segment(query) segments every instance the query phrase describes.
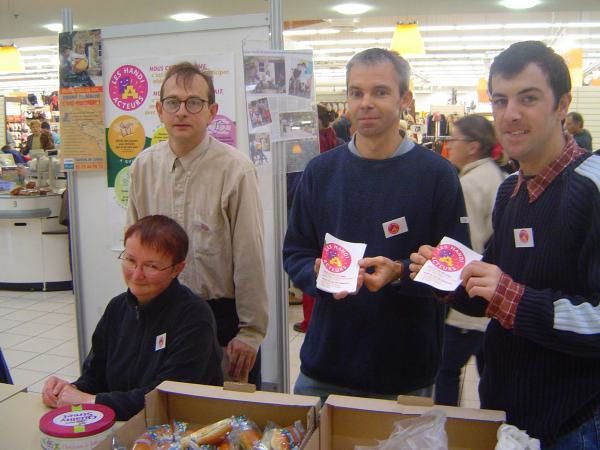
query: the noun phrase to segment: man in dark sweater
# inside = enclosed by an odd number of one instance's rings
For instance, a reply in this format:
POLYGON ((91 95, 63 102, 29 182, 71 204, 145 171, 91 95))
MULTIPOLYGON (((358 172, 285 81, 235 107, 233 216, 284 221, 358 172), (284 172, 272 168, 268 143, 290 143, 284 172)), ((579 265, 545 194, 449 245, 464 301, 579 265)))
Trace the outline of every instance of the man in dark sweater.
MULTIPOLYGON (((471 314, 484 313, 492 319, 487 329, 484 344, 485 365, 479 388, 482 407, 507 411, 507 421, 541 440, 543 449, 600 449, 600 158, 579 148, 571 136, 563 134, 561 122, 566 116, 571 99, 569 71, 563 59, 543 43, 530 41, 514 44, 496 57, 490 69, 489 87, 497 133, 505 151, 520 163, 520 171, 507 179, 499 188, 493 216, 494 233, 481 262, 473 262, 463 270, 463 282, 450 300, 455 308, 471 314)), ((424 245, 411 258, 411 271, 416 273, 431 255, 432 248, 424 245)))
POLYGON ((440 360, 445 308, 428 289, 408 278, 408 256, 422 244, 449 236, 468 243, 468 229, 461 217, 466 216, 463 197, 456 171, 440 156, 400 136, 398 126, 401 113, 411 103, 412 95, 408 87, 410 69, 406 61, 394 53, 380 49, 369 49, 354 56, 347 66, 348 103, 350 119, 357 129, 352 142, 315 157, 306 167, 291 210, 283 251, 284 267, 297 287, 316 297, 311 323, 300 352, 301 372, 294 389, 294 393, 326 396, 331 393, 366 396, 391 397, 401 394, 431 395, 431 388, 440 360), (401 280, 398 286, 385 286, 377 292, 370 292, 369 282, 354 295, 338 294, 333 296, 316 288, 315 261, 318 265, 326 232, 343 240, 367 243, 366 253, 369 264, 383 261, 396 280, 401 280))

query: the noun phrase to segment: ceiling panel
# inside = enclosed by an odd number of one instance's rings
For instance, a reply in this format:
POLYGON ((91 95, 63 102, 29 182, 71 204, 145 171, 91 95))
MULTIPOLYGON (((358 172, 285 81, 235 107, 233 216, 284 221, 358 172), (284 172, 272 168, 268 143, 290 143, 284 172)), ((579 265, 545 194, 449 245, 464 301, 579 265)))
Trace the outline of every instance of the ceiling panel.
MULTIPOLYGON (((509 12, 498 4, 498 0, 422 1, 385 0, 374 2, 373 10, 358 18, 346 17, 332 11, 331 7, 338 2, 311 0, 284 0, 282 7, 284 19, 295 26, 310 23, 311 36, 285 36, 286 48, 310 48, 314 49, 317 92, 321 95, 344 95, 344 65, 356 50, 373 46, 387 47, 391 38, 390 28, 398 22, 416 21, 421 28, 428 54, 409 58, 415 75, 415 88, 426 92, 453 87, 472 90, 478 79, 485 75, 494 56, 513 41, 525 39, 541 39, 556 47, 570 44, 568 39, 578 38, 573 44, 585 46, 584 66, 590 72, 600 67, 600 0, 546 0, 533 10, 525 12, 509 12), (338 33, 331 35, 317 35, 315 30, 332 27, 338 33), (373 27, 389 27, 387 32, 362 32, 358 30, 373 27), (464 30, 466 24, 487 25, 487 29, 464 30), (571 27, 567 24, 591 23, 599 26, 571 27), (439 27, 456 29, 439 31, 439 27), (523 28, 523 24, 537 24, 523 28)), ((164 21, 172 13, 193 11, 211 16, 233 15, 259 12, 268 13, 270 3, 266 0, 228 0, 217 2, 190 0, 153 1, 141 0, 115 1, 65 0, 0 0, 0 44, 16 43, 23 51, 28 74, 22 85, 28 89, 55 90, 58 59, 56 47, 57 36, 44 29, 43 24, 62 21, 62 8, 71 8, 74 23, 83 29, 100 28, 111 25, 164 21)), ((16 85, 16 77, 0 77, 0 93, 16 85)))

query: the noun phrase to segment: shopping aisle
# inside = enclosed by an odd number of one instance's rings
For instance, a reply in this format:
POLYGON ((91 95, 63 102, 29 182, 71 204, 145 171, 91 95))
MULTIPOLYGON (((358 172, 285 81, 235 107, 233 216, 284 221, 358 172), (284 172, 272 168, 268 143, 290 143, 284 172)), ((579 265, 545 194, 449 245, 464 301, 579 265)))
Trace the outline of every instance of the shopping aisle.
POLYGON ((71 291, 43 292, 0 291, 0 345, 15 384, 25 386, 32 392, 41 392, 44 381, 49 375, 54 374, 68 380, 75 380, 79 375, 80 371, 78 359, 77 336, 74 297, 71 291))

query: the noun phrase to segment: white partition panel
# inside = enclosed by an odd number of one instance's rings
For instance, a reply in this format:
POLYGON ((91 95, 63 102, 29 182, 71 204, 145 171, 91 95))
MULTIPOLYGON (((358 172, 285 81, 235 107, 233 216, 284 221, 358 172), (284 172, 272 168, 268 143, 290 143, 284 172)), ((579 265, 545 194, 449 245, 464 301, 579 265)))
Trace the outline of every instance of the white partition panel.
MULTIPOLYGON (((237 146, 241 151, 248 152, 248 140, 243 72, 243 48, 249 46, 253 49, 267 49, 269 45, 268 16, 261 14, 205 19, 191 24, 165 23, 139 24, 106 28, 102 30, 103 42, 102 48, 104 65, 113 58, 188 55, 192 54, 233 53, 235 61, 235 99, 237 134, 237 146)), ((111 298, 125 289, 117 259, 118 251, 112 249, 112 227, 114 210, 110 208, 106 172, 80 172, 74 178, 74 208, 76 212, 77 232, 75 246, 79 277, 77 294, 79 327, 80 354, 87 354, 90 348, 92 333, 107 303, 111 298)), ((282 389, 278 366, 284 363, 279 356, 282 343, 278 341, 275 331, 275 324, 278 319, 275 306, 275 281, 271 275, 267 280, 270 299, 270 324, 267 338, 263 346, 263 379, 267 388, 282 389)), ((273 247, 273 221, 274 207, 271 174, 266 171, 259 171, 265 214, 265 254, 268 274, 275 273, 274 266, 281 264, 278 250, 273 247)), ((104 73, 105 89, 108 85, 107 78, 110 74, 104 73)))

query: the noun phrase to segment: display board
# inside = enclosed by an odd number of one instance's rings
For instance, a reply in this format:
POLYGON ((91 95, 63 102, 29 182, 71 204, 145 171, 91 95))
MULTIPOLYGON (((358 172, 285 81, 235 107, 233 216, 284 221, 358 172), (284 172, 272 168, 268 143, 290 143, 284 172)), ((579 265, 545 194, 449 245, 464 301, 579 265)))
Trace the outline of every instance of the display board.
MULTIPOLYGON (((233 54, 235 79, 235 113, 237 148, 247 153, 249 149, 244 86, 243 49, 248 48, 255 50, 267 49, 269 45, 268 16, 261 14, 251 14, 242 16, 219 17, 186 24, 156 23, 111 27, 102 29, 102 41, 103 65, 129 57, 148 58, 158 55, 185 56, 192 54, 233 54)), ((77 215, 76 258, 79 275, 77 302, 80 337, 80 355, 88 353, 91 343, 91 335, 108 301, 114 296, 125 290, 117 257, 119 253, 113 247, 111 208, 107 183, 107 172, 81 172, 74 175, 75 192, 72 197, 77 215)), ((264 210, 265 224, 265 253, 268 293, 275 293, 274 264, 281 264, 279 253, 274 248, 272 176, 270 169, 257 167, 264 210)), ((270 307, 270 322, 267 338, 263 344, 263 378, 267 386, 277 387, 279 383, 277 374, 279 347, 274 329, 277 319, 272 297, 269 301, 270 307)))

